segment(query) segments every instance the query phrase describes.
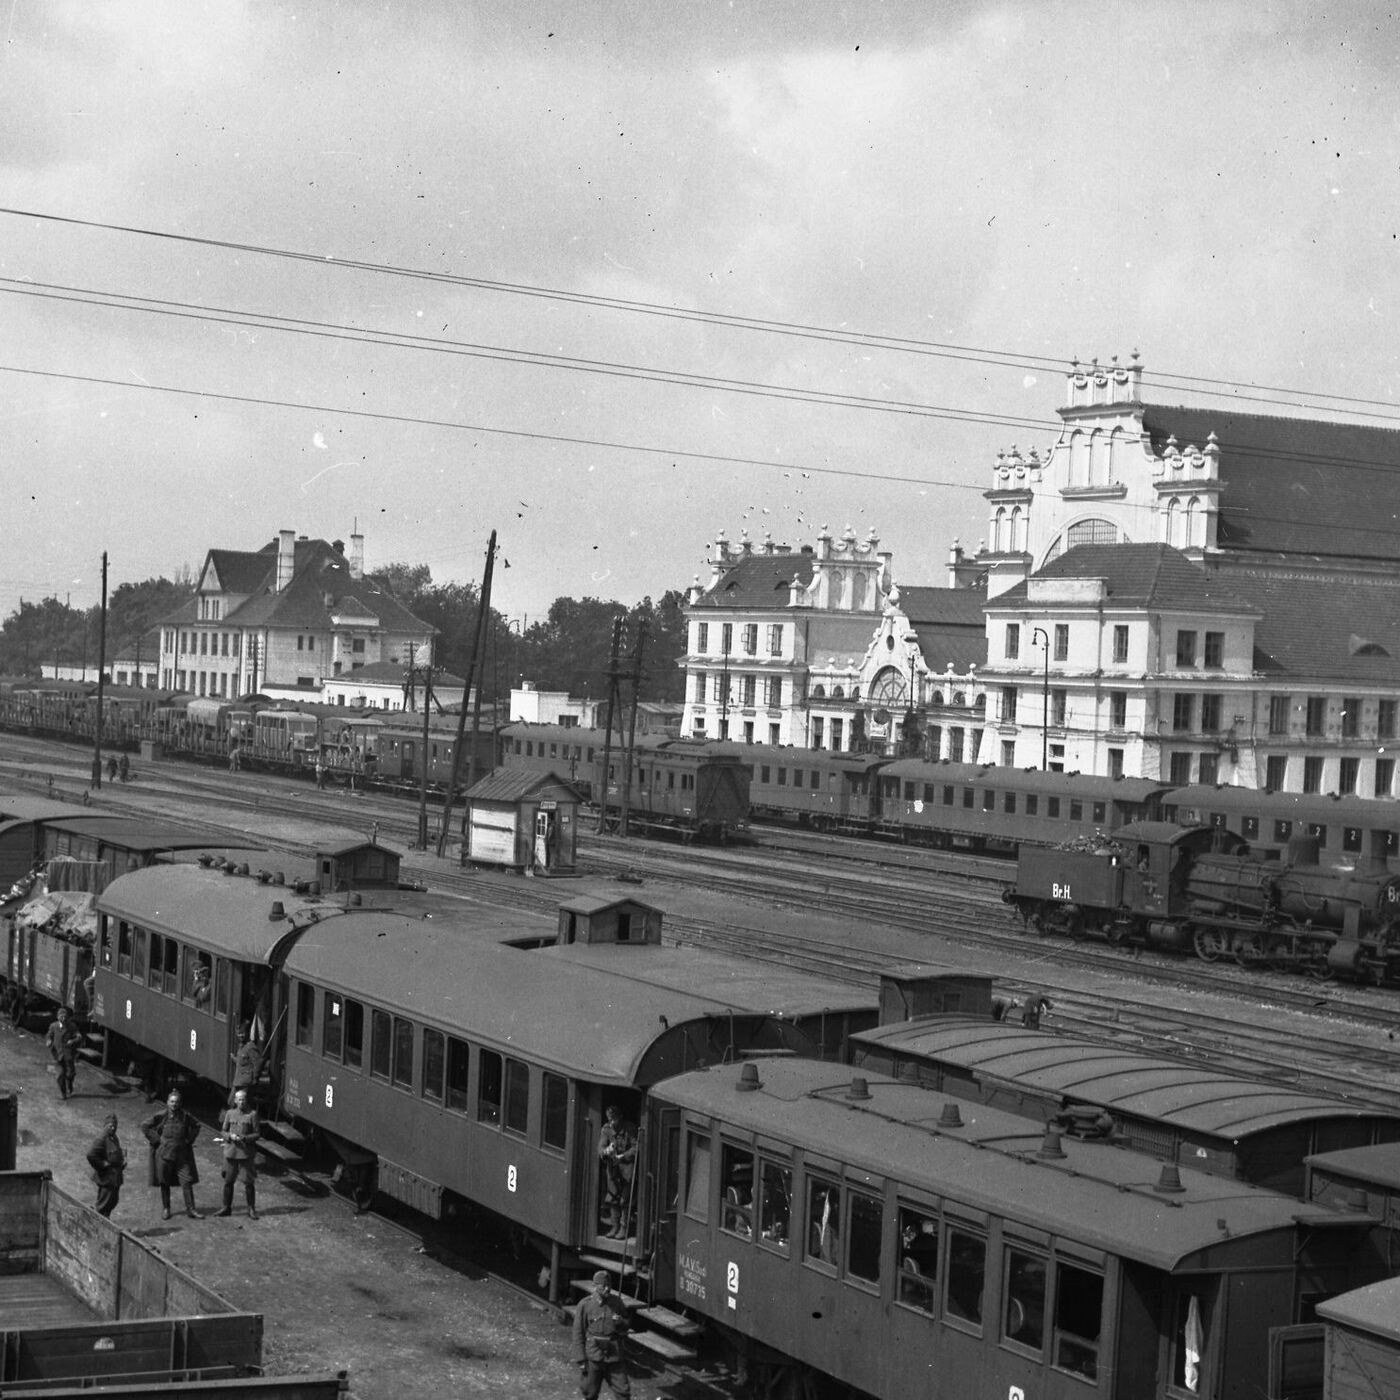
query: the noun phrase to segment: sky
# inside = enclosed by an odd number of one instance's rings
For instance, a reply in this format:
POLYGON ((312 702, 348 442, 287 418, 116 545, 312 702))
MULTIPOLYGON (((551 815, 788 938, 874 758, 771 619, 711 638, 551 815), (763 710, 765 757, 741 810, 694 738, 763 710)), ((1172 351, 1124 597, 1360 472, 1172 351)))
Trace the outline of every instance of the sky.
POLYGON ((26 599, 97 603, 106 551, 110 586, 200 568, 208 549, 258 550, 283 529, 331 540, 362 532, 366 567, 426 563, 436 583, 480 583, 490 532, 499 533, 493 605, 528 625, 562 595, 633 602, 693 583, 718 536, 801 547, 823 530, 878 536, 901 585, 943 584, 950 546, 978 547, 996 452, 1051 443, 1070 361, 1141 355, 1151 399, 1393 422, 1400 414, 1400 131, 1394 84, 1400 31, 1387 4, 1049 3, 619 0, 289 4, 274 0, 8 0, 0 64, 0 620, 26 599))

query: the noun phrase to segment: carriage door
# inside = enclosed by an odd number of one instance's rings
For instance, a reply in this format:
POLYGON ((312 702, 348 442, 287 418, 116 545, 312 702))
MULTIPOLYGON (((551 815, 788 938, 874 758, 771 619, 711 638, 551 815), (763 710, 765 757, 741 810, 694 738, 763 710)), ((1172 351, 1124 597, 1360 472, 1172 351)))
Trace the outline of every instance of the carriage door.
POLYGON ((397 776, 401 778, 413 778, 415 774, 415 741, 405 739, 400 743, 401 760, 400 771, 397 776))
POLYGON ((652 1276, 652 1297, 654 1302, 667 1302, 675 1297, 677 1217, 678 1206, 680 1140, 679 1128, 680 1112, 674 1106, 651 1110, 648 1137, 654 1149, 646 1153, 646 1160, 655 1164, 655 1175, 648 1174, 642 1206, 644 1218, 654 1222, 656 1245, 652 1276))

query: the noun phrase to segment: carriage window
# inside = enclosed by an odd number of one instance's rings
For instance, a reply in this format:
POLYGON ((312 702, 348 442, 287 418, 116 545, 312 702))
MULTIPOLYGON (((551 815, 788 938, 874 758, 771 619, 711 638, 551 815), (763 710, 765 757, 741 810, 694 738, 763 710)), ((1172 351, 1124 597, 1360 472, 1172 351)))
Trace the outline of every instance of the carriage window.
POLYGON ((877 1197, 853 1191, 849 1195, 848 1247, 846 1265, 847 1277, 874 1284, 879 1283, 883 1212, 882 1201, 877 1197))
POLYGON ((905 781, 903 785, 903 800, 911 802, 915 800, 915 784, 911 781, 905 781))
POLYGON ((296 1047, 308 1049, 312 1046, 313 1040, 315 989, 304 983, 298 983, 294 1034, 296 1047))
POLYGON ((357 1069, 361 1068, 363 1060, 364 1032, 364 1008, 358 1001, 346 1000, 344 1004, 345 1010, 344 1061, 347 1066, 357 1069))
MULTIPOLYGON (((121 975, 130 976, 132 972, 133 958, 133 931, 130 925, 123 921, 118 925, 117 970, 121 975)), ((104 955, 109 951, 104 941, 104 955)), ((110 965, 104 956, 104 965, 110 965)))
POLYGON ((952 806, 955 804, 955 788, 951 785, 944 785, 942 792, 942 801, 943 805, 952 806))
POLYGON ((344 1039, 344 1002, 338 993, 327 991, 323 995, 323 1023, 322 1054, 328 1058, 338 1060, 342 1058, 344 1039))
POLYGON ((721 1155, 722 1193, 720 1228, 747 1239, 752 1238, 755 1158, 750 1150, 724 1142, 721 1155))
POLYGON ((1073 799, 1070 804, 1070 820, 1074 822, 1078 822, 1083 820, 1083 804, 1081 800, 1073 799))
POLYGON ((372 1042, 371 1047, 371 1075, 376 1078, 389 1080, 392 1054, 391 1032, 392 1026, 391 1019, 387 1013, 374 1009, 371 1013, 372 1042))
POLYGON ((1209 1308, 1194 1294, 1183 1293, 1178 1295, 1171 1384, 1176 1388, 1196 1395, 1200 1391, 1201 1362, 1206 1352, 1208 1341, 1207 1328, 1209 1308))
POLYGON ((806 1254, 807 1261, 829 1267, 833 1272, 839 1259, 840 1190, 838 1184, 811 1175, 808 1179, 806 1254))
POLYGON ((468 1082, 470 1057, 468 1043, 449 1037, 447 1052, 446 1104, 448 1108, 467 1113, 470 1105, 468 1082))
POLYGON ((564 1151, 567 1140, 568 1106, 568 1081, 562 1077, 545 1071, 542 1076, 542 1143, 544 1147, 564 1151))
POLYGON ((1024 811, 1027 816, 1036 816, 1038 813, 1038 794, 1028 794, 1025 798, 1025 804, 1024 811))
POLYGON ((1306 823, 1306 834, 1318 840, 1320 846, 1325 848, 1327 844, 1327 825, 1319 823, 1306 823))
POLYGON ((1043 1257, 1013 1247, 1007 1249, 1004 1256, 1005 1290, 1003 1313, 1003 1339, 1037 1352, 1043 1350, 1047 1277, 1047 1260, 1043 1257))
POLYGON ((131 975, 137 982, 145 979, 147 967, 147 930, 138 927, 134 932, 132 955, 131 975))
POLYGON ((412 1022, 399 1018, 394 1018, 393 1029, 393 1082, 396 1086, 412 1089, 414 1081, 414 1026, 412 1022))
POLYGON ((947 1272, 947 1286, 945 1300, 945 1316, 981 1327, 986 1264, 985 1257, 986 1244, 985 1239, 953 1227, 948 1233, 947 1272))
POLYGON ((939 1245, 937 1220, 926 1212, 904 1207, 900 1210, 900 1257, 897 1302, 932 1316, 935 1310, 935 1294, 938 1271, 939 1245))
POLYGON ((444 1037, 441 1032, 425 1028, 423 1034, 423 1075, 421 1092, 423 1097, 439 1102, 443 1101, 444 1061, 444 1037))
POLYGON ((1347 852, 1359 852, 1363 849, 1362 833, 1361 829, 1352 827, 1343 827, 1342 849, 1347 852))
POLYGON ((504 1126, 506 1131, 523 1136, 528 1130, 529 1070, 527 1064, 510 1058, 505 1064, 505 1103, 504 1126))
POLYGON ((710 1169, 710 1142, 707 1136, 692 1132, 687 1135, 687 1167, 686 1214, 695 1220, 703 1222, 708 1220, 710 1169))
POLYGON ((1061 801, 1059 797, 1053 796, 1047 797, 1047 817, 1050 819, 1058 819, 1060 816, 1061 801))
POLYGON ((1102 1317, 1104 1280, 1102 1275, 1061 1261, 1057 1267, 1057 1280, 1053 1343, 1053 1364, 1058 1368, 1089 1380, 1096 1380, 1102 1317))
POLYGON ((226 958, 220 957, 215 959, 214 975, 215 979, 215 1013, 218 1018, 225 1020, 229 1017, 232 979, 230 963, 226 958))
POLYGON ((1014 792, 1008 791, 1003 794, 1003 811, 1007 814, 1015 814, 1017 809, 1017 796, 1014 792))
POLYGON ((160 934, 150 933, 150 960, 148 972, 148 984, 153 988, 159 991, 161 983, 161 973, 163 964, 165 939, 160 934))
POLYGON ((984 790, 982 805, 984 811, 994 811, 996 807, 996 794, 994 790, 984 790))
POLYGON ((962 806, 966 809, 971 809, 974 805, 975 793, 973 788, 964 788, 962 794, 962 806))
POLYGON ((498 1053, 482 1050, 478 1057, 479 1081, 477 1115, 479 1121, 494 1124, 500 1124, 503 1074, 502 1058, 498 1053))
POLYGON ((1106 803, 1100 801, 1092 803, 1092 820, 1097 824, 1102 824, 1106 819, 1106 803))
POLYGON ((181 948, 179 943, 167 937, 164 941, 164 964, 162 982, 162 989, 165 995, 176 996, 179 983, 179 963, 181 948))
POLYGON ((1274 840, 1281 842, 1287 842, 1292 837, 1293 822, 1289 820, 1279 819, 1274 821, 1274 840))
POLYGON ((762 1164, 761 1173, 760 1224, 762 1242, 787 1252, 789 1244, 792 1180, 791 1169, 778 1163, 765 1160, 762 1164))
POLYGON ((760 785, 770 785, 770 766, 765 764, 760 766, 760 785))
POLYGON ((777 786, 786 786, 787 776, 787 770, 783 767, 777 767, 777 786))
POLYGON ((1259 818, 1255 816, 1246 816, 1241 819, 1241 835, 1247 840, 1256 840, 1259 835, 1259 818))

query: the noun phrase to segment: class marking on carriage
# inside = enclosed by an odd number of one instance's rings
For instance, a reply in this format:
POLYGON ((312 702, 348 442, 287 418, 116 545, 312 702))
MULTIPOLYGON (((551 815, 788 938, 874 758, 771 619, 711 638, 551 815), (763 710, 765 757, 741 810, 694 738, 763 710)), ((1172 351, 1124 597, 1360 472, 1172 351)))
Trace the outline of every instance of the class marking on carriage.
POLYGON ((506 1181, 507 1183, 507 1190, 512 1193, 516 1193, 518 1186, 518 1168, 516 1164, 512 1163, 508 1165, 506 1181))
POLYGON ((1069 883, 1052 882, 1051 889, 1052 898, 1058 899, 1069 900, 1072 898, 1071 891, 1071 887, 1069 883))

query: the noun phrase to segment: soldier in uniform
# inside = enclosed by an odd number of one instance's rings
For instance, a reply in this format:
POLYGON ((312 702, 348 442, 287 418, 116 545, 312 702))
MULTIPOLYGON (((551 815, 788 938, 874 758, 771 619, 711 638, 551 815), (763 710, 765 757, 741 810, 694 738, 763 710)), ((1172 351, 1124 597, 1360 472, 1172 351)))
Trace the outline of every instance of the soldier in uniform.
POLYGON ((230 1096, 228 1102, 232 1107, 238 1089, 246 1090, 250 1103, 253 1099, 264 1060, 264 1054, 253 1037, 251 1024, 245 1022, 239 1026, 239 1044, 233 1055, 233 1072, 230 1096))
POLYGON ((605 1378, 612 1393, 624 1400, 630 1396, 630 1382, 622 1355, 620 1341, 629 1329, 625 1309, 610 1287, 610 1278, 606 1271, 600 1270, 593 1275, 593 1292, 583 1299, 576 1309, 573 1326, 573 1356, 581 1371, 581 1393, 585 1400, 596 1400, 605 1378))
POLYGON ((49 1027, 45 1037, 52 1057, 58 1067, 57 1074, 60 1097, 65 1100, 73 1093, 78 1049, 81 1042, 81 1036, 67 1006, 60 1006, 55 1020, 49 1027))
POLYGON ((221 1121, 221 1131, 224 1137, 223 1204, 217 1215, 225 1218, 231 1215, 234 1190, 238 1177, 242 1175, 249 1220, 259 1219, 255 1203, 255 1187, 256 1175, 255 1146, 260 1130, 259 1115, 249 1106, 248 1091, 242 1087, 234 1090, 234 1105, 224 1111, 221 1121))
POLYGON ((632 1185, 637 1147, 636 1134, 614 1105, 605 1110, 605 1122, 599 1137, 599 1155, 603 1168, 603 1197, 605 1234, 610 1238, 627 1238, 630 1232, 630 1217, 632 1209, 632 1185))
POLYGON ((93 1172, 97 1188, 95 1208, 100 1215, 109 1218, 117 1204, 124 1177, 125 1154, 117 1138, 118 1115, 112 1113, 105 1116, 102 1133, 91 1143, 86 1155, 93 1172))

